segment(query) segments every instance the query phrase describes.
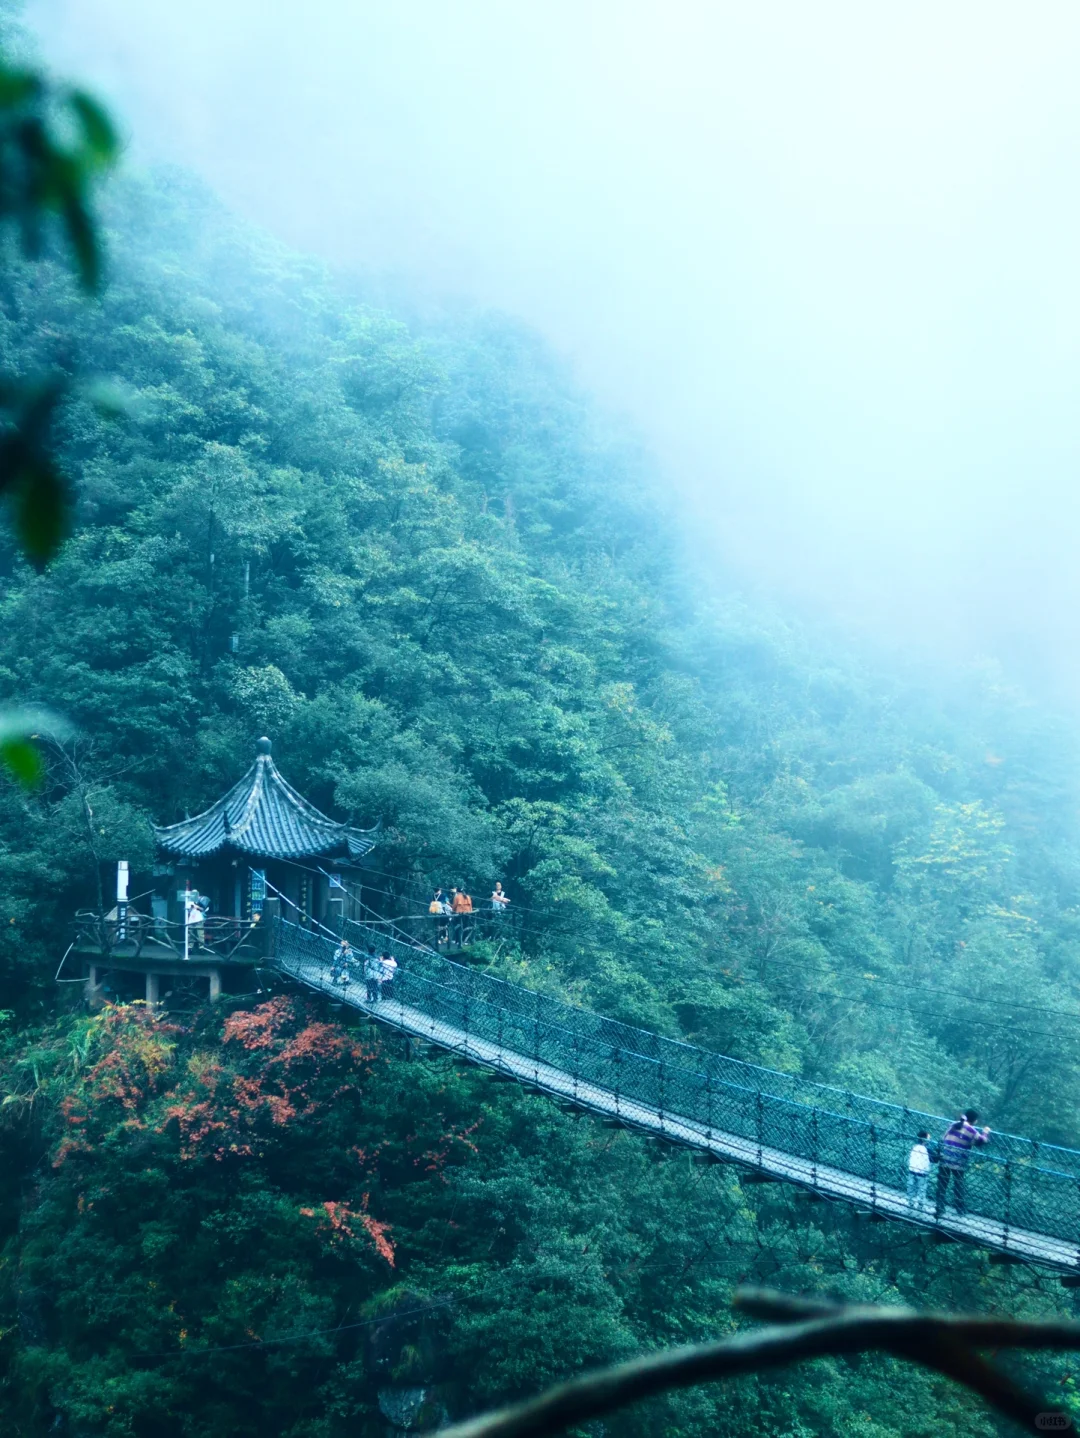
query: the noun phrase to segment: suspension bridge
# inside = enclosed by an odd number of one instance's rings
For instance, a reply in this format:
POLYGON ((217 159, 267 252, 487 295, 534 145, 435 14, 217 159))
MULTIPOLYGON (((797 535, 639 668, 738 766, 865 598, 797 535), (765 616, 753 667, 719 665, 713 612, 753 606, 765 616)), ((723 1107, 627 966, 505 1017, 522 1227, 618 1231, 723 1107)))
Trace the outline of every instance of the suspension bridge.
POLYGON ((737 1165, 749 1181, 780 1181, 849 1205, 870 1218, 898 1220, 931 1231, 941 1239, 975 1243, 1010 1261, 1042 1265, 1080 1280, 1080 1151, 995 1132, 987 1149, 972 1154, 966 1175, 966 1212, 934 1210, 932 1173, 929 1203, 910 1203, 905 1191, 908 1152, 920 1129, 940 1136, 948 1119, 856 1095, 733 1059, 620 1023, 457 963, 411 939, 353 920, 344 920, 344 935, 356 949, 393 953, 399 964, 390 996, 369 1002, 358 966, 345 984, 334 959, 338 938, 280 917, 275 920, 270 962, 283 974, 368 1014, 378 1022, 606 1120, 699 1152, 706 1159, 737 1165))
MULTIPOLYGON (((397 920, 382 917, 347 890, 340 874, 321 865, 354 866, 377 842, 381 826, 362 830, 324 816, 281 776, 264 735, 246 774, 203 813, 155 830, 164 863, 150 916, 136 912, 128 895, 128 864, 118 863, 116 907, 109 913, 79 912, 75 937, 57 970, 57 980, 72 949, 85 960, 87 999, 100 996, 99 976, 117 971, 144 975, 147 1003, 158 1003, 161 979, 187 984, 205 977, 211 1000, 221 994, 223 972, 269 964, 290 978, 360 1009, 377 1021, 579 1109, 738 1167, 745 1180, 785 1182, 851 1206, 871 1219, 894 1219, 932 1231, 934 1237, 981 1245, 1002 1261, 1038 1264, 1061 1272, 1065 1284, 1080 1287, 1080 1151, 1000 1133, 971 1156, 964 1176, 965 1211, 947 1206, 907 1199, 907 1155, 919 1130, 942 1135, 948 1120, 759 1067, 623 1024, 453 961, 398 925, 421 919, 428 934, 441 930, 430 914, 397 920), (363 950, 391 951, 400 964, 389 994, 370 1001, 359 970, 344 984, 334 955, 342 936, 363 950), (216 918, 191 884, 193 873, 215 895, 216 918), (187 876, 183 891, 168 883, 180 871, 187 876), (313 916, 322 913, 335 925, 330 929, 313 916)), ((457 941, 466 943, 479 916, 457 917, 457 941)), ((506 915, 488 916, 505 931, 506 915)))

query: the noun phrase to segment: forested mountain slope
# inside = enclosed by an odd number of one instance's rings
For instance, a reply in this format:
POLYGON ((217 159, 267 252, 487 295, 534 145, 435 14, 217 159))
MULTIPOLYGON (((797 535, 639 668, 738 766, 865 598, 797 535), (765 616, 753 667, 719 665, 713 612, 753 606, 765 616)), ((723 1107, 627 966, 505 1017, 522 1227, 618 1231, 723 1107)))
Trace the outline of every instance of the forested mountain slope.
MULTIPOLYGON (((150 825, 202 807, 240 773, 264 730, 287 777, 323 808, 387 826, 377 862, 392 892, 463 880, 476 892, 498 879, 535 915, 522 948, 474 957, 611 1015, 842 1087, 937 1110, 975 1101, 994 1126, 1079 1143, 1077 758, 1072 737, 984 675, 963 677, 947 694, 886 675, 793 625, 710 595, 682 557, 633 445, 604 434, 542 345, 499 316, 413 324, 353 302, 317 267, 244 230, 180 176, 128 183, 112 199, 114 277, 99 303, 84 307, 60 272, 12 269, 3 280, 0 359, 18 369, 77 362, 128 387, 129 414, 109 421, 83 401, 66 413, 63 446, 78 491, 75 533, 44 576, 31 574, 8 541, 0 557, 0 698, 48 703, 74 719, 82 737, 36 797, 0 783, 0 955, 11 1004, 5 1060, 5 1399, 22 1432, 198 1434, 382 1432, 409 1391, 463 1412, 595 1360, 720 1329, 732 1279, 755 1275, 870 1294, 935 1294, 940 1302, 1054 1305, 1053 1287, 878 1232, 781 1194, 749 1200, 737 1184, 462 1074, 418 1062, 282 997, 179 1027, 128 1009, 90 1020, 66 1011, 51 982, 74 907, 94 900, 102 864, 150 860, 150 825)), ((894 1432, 868 1412, 890 1391, 910 1433, 985 1423, 935 1380, 881 1362, 674 1398, 664 1411, 669 1432, 894 1432)), ((657 1410, 625 1416, 618 1432, 655 1431, 657 1410)))

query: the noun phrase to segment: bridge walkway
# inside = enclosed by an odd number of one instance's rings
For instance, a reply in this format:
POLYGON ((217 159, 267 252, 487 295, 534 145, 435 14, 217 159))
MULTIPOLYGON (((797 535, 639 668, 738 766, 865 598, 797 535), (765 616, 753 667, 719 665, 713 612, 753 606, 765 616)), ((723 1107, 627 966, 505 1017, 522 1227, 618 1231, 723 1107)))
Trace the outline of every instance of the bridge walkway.
MULTIPOLYGON (((924 1208, 911 1204, 903 1190, 887 1179, 903 1175, 906 1166, 884 1165, 870 1176, 761 1140, 762 1099, 776 1103, 776 1095, 757 1093, 758 1135, 748 1135, 651 1103, 581 1072, 582 1065, 565 1067, 541 1057, 539 1042, 532 1053, 522 1051, 520 1025, 505 1025, 514 1044, 469 1022, 476 1004, 462 1006, 464 1021, 454 1024, 437 1004, 408 1002, 409 994, 369 1003, 358 976, 345 986, 334 979, 331 962, 334 941, 281 921, 275 967, 302 983, 367 1014, 371 1019, 580 1108, 775 1180, 792 1183, 825 1197, 855 1206, 858 1210, 936 1232, 944 1238, 973 1243, 1025 1262, 1046 1266, 1063 1273, 1080 1274, 1080 1222, 1072 1232, 1047 1232, 1012 1222, 1008 1204, 1003 1214, 978 1210, 992 1208, 992 1203, 979 1203, 977 1189, 965 1216, 948 1207, 939 1219, 931 1203, 924 1208)), ((1080 1200, 1080 1177, 1032 1166, 1030 1160, 998 1160, 1003 1169, 1020 1162, 1030 1198, 1042 1175, 1080 1200)), ((419 990, 422 999, 432 980, 400 972, 393 988, 419 990)), ((405 957, 414 962, 422 952, 453 969, 461 968, 428 951, 412 950, 405 957)), ((1006 1175, 1004 1187, 1019 1192, 1022 1185, 1006 1175)), ((910 1128, 900 1136, 904 1155, 910 1142, 910 1128)), ((371 931, 382 947, 387 936, 371 931)), ((826 1116, 850 1123, 842 1114, 826 1116)), ((485 978, 465 971, 474 982, 485 978)), ((874 1146, 888 1147, 883 1136, 874 1146)))

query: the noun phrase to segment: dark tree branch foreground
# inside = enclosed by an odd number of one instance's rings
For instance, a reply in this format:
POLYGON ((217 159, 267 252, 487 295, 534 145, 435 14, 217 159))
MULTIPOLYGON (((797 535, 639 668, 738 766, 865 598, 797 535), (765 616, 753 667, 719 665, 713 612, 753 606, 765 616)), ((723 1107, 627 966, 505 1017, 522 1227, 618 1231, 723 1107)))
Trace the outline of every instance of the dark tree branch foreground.
POLYGON ((771 1320, 771 1326, 715 1342, 670 1349, 579 1377, 549 1389, 539 1397, 442 1430, 442 1438, 538 1438, 602 1416, 642 1399, 708 1381, 737 1376, 814 1358, 878 1351, 924 1365, 979 1393, 989 1404, 1030 1431, 1038 1431, 1037 1417, 1054 1411, 1052 1405, 1025 1391, 981 1356, 979 1348, 1080 1350, 1080 1323, 1026 1322, 1007 1319, 921 1312, 912 1308, 850 1305, 796 1298, 768 1290, 748 1289, 736 1293, 735 1307, 753 1317, 771 1320))

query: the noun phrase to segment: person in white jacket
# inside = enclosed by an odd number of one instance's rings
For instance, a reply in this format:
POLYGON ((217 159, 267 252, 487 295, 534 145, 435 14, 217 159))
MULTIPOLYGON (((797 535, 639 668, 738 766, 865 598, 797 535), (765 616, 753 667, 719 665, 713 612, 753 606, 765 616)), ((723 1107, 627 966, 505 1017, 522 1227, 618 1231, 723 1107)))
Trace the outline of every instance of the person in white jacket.
POLYGON ((909 1206, 925 1209, 928 1205, 927 1190, 932 1161, 928 1143, 930 1136, 928 1131, 920 1131, 916 1142, 909 1153, 907 1180, 907 1194, 909 1206))
POLYGON ((380 999, 389 999, 393 997, 393 985, 398 969, 398 963, 391 953, 385 951, 380 957, 380 999))

